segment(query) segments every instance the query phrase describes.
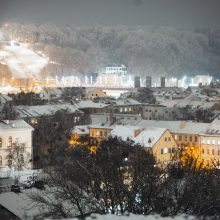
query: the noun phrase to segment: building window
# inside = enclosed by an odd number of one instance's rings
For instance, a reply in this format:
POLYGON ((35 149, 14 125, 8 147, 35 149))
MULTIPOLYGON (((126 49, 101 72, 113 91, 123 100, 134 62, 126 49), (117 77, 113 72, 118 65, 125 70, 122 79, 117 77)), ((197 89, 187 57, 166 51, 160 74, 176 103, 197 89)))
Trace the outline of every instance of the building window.
POLYGON ((103 132, 101 130, 100 132, 100 136, 102 137, 103 136, 103 132))
POLYGON ((215 153, 214 149, 212 149, 212 155, 216 154, 215 153))
POLYGON ((212 140, 212 144, 215 145, 215 140, 212 140))
POLYGON ((171 153, 171 148, 168 148, 168 153, 171 153))
POLYGON ((165 136, 165 141, 166 143, 167 139, 165 136))
POLYGON ((172 153, 175 153, 175 148, 173 147, 172 149, 172 153))
POLYGON ((94 131, 92 131, 92 135, 94 138, 94 131))
POLYGON ((192 142, 192 136, 190 136, 190 142, 192 142))
POLYGON ((148 112, 147 108, 146 111, 147 112, 148 112))
POLYGON ((207 144, 210 145, 211 143, 211 141, 209 140, 207 140, 207 144))
POLYGON ((161 150, 161 154, 165 153, 164 152, 162 148, 161 150))
POLYGON ((107 131, 104 132, 105 138, 107 135, 107 131))
POLYGON ((218 151, 218 155, 220 155, 220 148, 218 151))
POLYGON ((168 141, 171 141, 171 137, 168 137, 168 141))
POLYGON ((196 135, 195 137, 195 142, 197 142, 197 138, 198 139, 196 135))
POLYGON ((209 156, 209 149, 207 149, 207 153, 209 156))
POLYGON ((176 135, 174 137, 176 141, 178 138, 178 136, 176 135))
POLYGON ((0 138, 0 149, 2 146, 2 138, 0 138))
POLYGON ((166 154, 170 151, 169 150, 168 148, 164 148, 163 151, 164 154, 166 154))
POLYGON ((204 152, 204 148, 202 148, 202 154, 204 154, 205 150, 204 152))
POLYGON ((179 135, 179 141, 182 141, 182 137, 183 136, 179 135))
POLYGON ((0 156, 0 166, 2 166, 2 156, 0 156))
POLYGON ((96 135, 99 136, 99 131, 98 132, 97 130, 96 135))
POLYGON ((187 136, 185 136, 185 141, 187 141, 187 136))
POLYGON ((219 141, 218 139, 217 144, 220 145, 220 140, 219 141))
POLYGON ((9 136, 8 140, 9 146, 12 146, 12 136, 9 136))

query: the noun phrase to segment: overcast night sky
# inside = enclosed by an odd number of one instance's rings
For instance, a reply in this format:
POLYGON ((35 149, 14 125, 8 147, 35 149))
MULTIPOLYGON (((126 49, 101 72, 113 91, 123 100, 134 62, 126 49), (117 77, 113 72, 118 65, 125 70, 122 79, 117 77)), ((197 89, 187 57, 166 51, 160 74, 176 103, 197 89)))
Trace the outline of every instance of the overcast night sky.
POLYGON ((0 22, 10 21, 37 22, 37 23, 50 22, 60 24, 83 25, 93 25, 97 24, 114 26, 115 25, 161 25, 179 27, 193 27, 197 26, 220 27, 220 15, 219 11, 220 7, 220 1, 216 0, 0 0, 0 22))

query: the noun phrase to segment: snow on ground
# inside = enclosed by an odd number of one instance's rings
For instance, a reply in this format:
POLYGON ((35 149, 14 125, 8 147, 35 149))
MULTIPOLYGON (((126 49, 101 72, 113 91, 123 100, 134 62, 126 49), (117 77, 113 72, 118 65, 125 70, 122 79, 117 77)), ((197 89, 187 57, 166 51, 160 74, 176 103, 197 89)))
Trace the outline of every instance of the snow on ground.
MULTIPOLYGON (((117 216, 109 214, 107 215, 96 215, 92 214, 92 215, 86 218, 86 220, 120 220, 161 220, 159 219, 164 220, 194 220, 198 219, 192 216, 181 215, 173 217, 162 217, 158 215, 151 215, 147 216, 139 215, 130 214, 129 216, 117 216)), ((73 219, 71 220, 75 220, 77 219, 73 219)))
POLYGON ((37 79, 42 69, 47 65, 48 61, 44 58, 40 56, 28 48, 28 44, 12 41, 4 44, 4 49, 0 51, 0 60, 5 60, 0 62, 2 62, 6 63, 11 71, 14 77, 19 78, 33 78, 37 79))

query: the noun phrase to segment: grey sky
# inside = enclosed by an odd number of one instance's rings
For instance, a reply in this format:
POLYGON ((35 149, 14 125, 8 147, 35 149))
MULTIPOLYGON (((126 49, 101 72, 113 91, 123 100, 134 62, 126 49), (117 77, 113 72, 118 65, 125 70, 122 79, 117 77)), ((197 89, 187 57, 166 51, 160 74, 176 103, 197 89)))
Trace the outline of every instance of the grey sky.
POLYGON ((211 26, 220 27, 220 0, 0 0, 0 22, 9 21, 38 22, 51 22, 61 24, 84 25, 92 25, 96 24, 107 25, 164 25, 179 27, 211 26))

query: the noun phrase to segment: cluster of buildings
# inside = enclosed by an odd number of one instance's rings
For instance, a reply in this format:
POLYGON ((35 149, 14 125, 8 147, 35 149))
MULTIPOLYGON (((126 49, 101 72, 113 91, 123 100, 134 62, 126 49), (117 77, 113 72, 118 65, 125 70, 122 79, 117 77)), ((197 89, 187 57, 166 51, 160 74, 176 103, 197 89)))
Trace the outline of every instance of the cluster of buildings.
MULTIPOLYGON (((91 137, 100 141, 111 135, 120 137, 124 140, 131 140, 147 149, 152 151, 155 156, 158 163, 169 163, 180 147, 185 146, 197 146, 201 149, 199 156, 206 164, 216 163, 220 162, 220 85, 189 87, 186 89, 174 87, 163 87, 164 77, 161 81, 161 87, 157 88, 152 88, 147 86, 144 88, 136 88, 125 92, 117 99, 111 97, 103 90, 96 88, 89 88, 79 89, 73 95, 69 94, 65 96, 63 88, 45 89, 39 94, 42 100, 46 100, 48 104, 36 105, 31 106, 23 105, 13 106, 17 116, 17 120, 5 120, 0 122, 0 169, 2 170, 13 167, 12 156, 9 155, 10 149, 17 145, 22 146, 17 161, 25 160, 29 163, 22 168, 33 168, 33 144, 32 135, 41 118, 50 118, 58 111, 62 111, 71 119, 72 127, 70 144, 76 144, 79 137, 91 137)), ((1 107, 6 103, 13 102, 12 98, 6 95, 0 95, 1 107)))

